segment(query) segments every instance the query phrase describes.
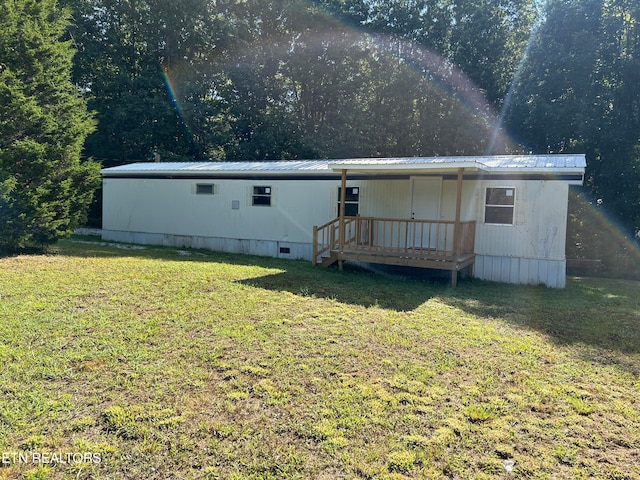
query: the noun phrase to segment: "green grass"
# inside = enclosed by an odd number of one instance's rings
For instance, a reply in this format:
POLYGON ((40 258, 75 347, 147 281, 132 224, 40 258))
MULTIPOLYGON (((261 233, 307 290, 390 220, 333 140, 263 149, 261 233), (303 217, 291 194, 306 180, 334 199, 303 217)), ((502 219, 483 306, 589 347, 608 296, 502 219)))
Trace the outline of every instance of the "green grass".
POLYGON ((26 255, 0 259, 0 453, 90 453, 101 462, 8 462, 0 467, 0 479, 217 478, 293 479, 512 478, 640 478, 640 286, 639 282, 573 278, 564 290, 463 281, 456 290, 418 278, 312 268, 309 263, 158 248, 135 249, 80 242, 64 240, 48 255, 26 255))

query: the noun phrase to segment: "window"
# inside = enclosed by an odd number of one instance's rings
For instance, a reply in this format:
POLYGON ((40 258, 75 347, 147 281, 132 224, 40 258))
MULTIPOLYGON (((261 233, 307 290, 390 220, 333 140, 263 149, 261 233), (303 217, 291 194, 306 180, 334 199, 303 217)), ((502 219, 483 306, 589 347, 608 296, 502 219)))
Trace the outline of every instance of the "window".
POLYGON ((271 186, 254 186, 253 189, 252 201, 252 205, 257 206, 271 206, 271 186))
POLYGON ((486 188, 485 213, 485 223, 492 224, 513 225, 514 221, 515 188, 502 187, 498 188, 486 188))
POLYGON ((209 195, 213 195, 215 192, 214 184, 197 184, 196 187, 196 194, 209 195))
MULTIPOLYGON (((359 187, 347 187, 345 193, 345 216, 357 216, 359 212, 359 187)), ((338 187, 338 216, 340 213, 341 187, 338 187)))

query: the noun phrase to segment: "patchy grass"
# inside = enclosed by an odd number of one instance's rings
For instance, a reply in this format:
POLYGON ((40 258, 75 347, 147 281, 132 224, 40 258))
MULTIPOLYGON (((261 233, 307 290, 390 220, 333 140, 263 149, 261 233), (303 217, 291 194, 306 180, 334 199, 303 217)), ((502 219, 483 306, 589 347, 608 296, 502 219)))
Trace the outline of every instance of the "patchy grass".
POLYGON ((0 258, 0 430, 0 479, 215 478, 389 478, 640 478, 640 283, 629 281, 572 278, 564 291, 463 281, 457 290, 425 280, 312 268, 308 263, 157 248, 136 249, 65 240, 51 254, 0 258), (49 462, 25 462, 13 454, 48 455, 49 462), (71 462, 51 461, 51 455, 75 452, 91 457, 71 457, 71 462))

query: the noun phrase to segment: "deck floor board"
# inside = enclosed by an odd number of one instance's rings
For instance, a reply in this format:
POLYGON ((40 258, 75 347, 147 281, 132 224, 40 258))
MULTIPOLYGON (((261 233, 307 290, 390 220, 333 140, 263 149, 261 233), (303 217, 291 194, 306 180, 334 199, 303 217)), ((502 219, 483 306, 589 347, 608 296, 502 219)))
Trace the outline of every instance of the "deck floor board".
POLYGON ((475 254, 463 254, 458 256, 446 254, 446 255, 432 253, 423 251, 419 252, 404 252, 384 250, 346 249, 342 251, 333 250, 332 253, 337 260, 347 261, 351 260, 369 263, 427 268, 455 271, 458 271, 474 263, 475 259, 475 254))

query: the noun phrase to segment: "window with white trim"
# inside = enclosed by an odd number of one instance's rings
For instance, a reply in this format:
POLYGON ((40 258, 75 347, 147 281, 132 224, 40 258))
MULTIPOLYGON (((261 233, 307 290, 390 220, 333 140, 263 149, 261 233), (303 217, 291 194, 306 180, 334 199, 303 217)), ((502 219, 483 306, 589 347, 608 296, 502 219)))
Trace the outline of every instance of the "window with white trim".
POLYGON ((252 201, 252 206, 271 206, 271 198, 272 190, 270 186, 253 186, 252 201))
POLYGON ((485 206, 485 218, 484 220, 486 224, 509 225, 514 225, 515 188, 511 187, 489 187, 486 189, 485 206))
MULTIPOLYGON (((346 187, 345 194, 345 216, 350 217, 356 217, 359 213, 359 187, 346 187)), ((341 187, 338 187, 338 216, 340 213, 341 187)))

